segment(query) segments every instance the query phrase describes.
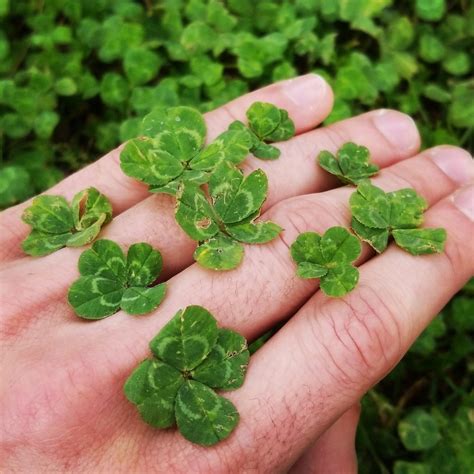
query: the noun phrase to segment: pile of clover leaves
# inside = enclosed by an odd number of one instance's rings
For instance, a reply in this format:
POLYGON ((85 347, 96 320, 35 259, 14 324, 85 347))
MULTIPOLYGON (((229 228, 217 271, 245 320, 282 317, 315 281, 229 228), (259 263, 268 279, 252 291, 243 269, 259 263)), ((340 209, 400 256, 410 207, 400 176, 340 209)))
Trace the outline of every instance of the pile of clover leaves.
MULTIPOLYGON (((194 108, 182 107, 155 110, 143 119, 140 136, 128 141, 121 153, 121 168, 125 174, 147 184, 151 193, 166 193, 176 197, 176 220, 186 234, 198 243, 193 258, 204 268, 216 271, 236 269, 244 257, 244 244, 264 244, 276 238, 283 229, 274 222, 258 220, 268 191, 267 175, 259 169, 245 176, 239 167, 249 154, 263 160, 276 160, 281 152, 273 143, 290 139, 295 133, 295 127, 287 112, 268 103, 256 102, 247 111, 247 124, 235 120, 221 135, 206 146, 206 126, 203 116, 194 108)), ((249 361, 247 342, 242 336, 230 330, 218 328, 215 318, 203 307, 191 306, 178 312, 149 344, 154 357, 140 363, 125 383, 125 395, 136 406, 144 422, 158 428, 166 428, 176 425, 186 439, 202 445, 212 445, 228 437, 238 423, 239 415, 233 404, 213 390, 231 390, 242 386, 249 361)), ((400 247, 414 255, 442 252, 446 236, 445 229, 420 228, 427 203, 412 188, 386 193, 368 180, 379 170, 370 160, 369 149, 347 142, 335 156, 326 150, 318 154, 319 165, 346 184, 358 186, 350 199, 352 232, 344 227, 331 227, 323 234, 308 232, 300 234, 291 247, 291 255, 296 264, 298 277, 307 279, 320 278, 320 289, 328 296, 341 297, 355 288, 359 279, 359 272, 354 263, 361 255, 361 241, 365 241, 377 252, 384 252, 391 238, 400 247)), ((77 316, 92 320, 101 319, 122 310, 135 316, 150 313, 158 307, 165 297, 166 283, 155 284, 162 269, 161 253, 145 242, 131 245, 126 255, 117 243, 101 238, 81 254, 78 264, 80 276, 69 288, 68 299, 77 316)), ((33 256, 46 255, 65 246, 76 247, 92 243, 112 217, 112 207, 108 199, 95 188, 89 188, 77 194, 70 204, 61 196, 41 195, 25 210, 22 219, 33 228, 22 244, 24 252, 33 256)))

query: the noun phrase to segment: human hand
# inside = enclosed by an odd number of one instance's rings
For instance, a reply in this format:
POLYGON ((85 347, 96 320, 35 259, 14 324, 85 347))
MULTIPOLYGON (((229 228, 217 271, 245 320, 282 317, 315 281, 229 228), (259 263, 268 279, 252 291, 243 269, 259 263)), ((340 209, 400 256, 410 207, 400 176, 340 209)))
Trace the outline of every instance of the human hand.
POLYGON ((191 263, 194 244, 175 223, 173 198, 163 195, 148 196, 146 187, 121 174, 117 150, 55 186, 49 193, 68 197, 87 186, 95 186, 111 200, 116 218, 100 234, 125 246, 144 240, 160 250, 164 259, 164 279, 170 279, 167 297, 158 310, 149 316, 133 317, 120 313, 98 323, 78 320, 65 300, 69 285, 78 277, 77 258, 83 249, 66 248, 39 260, 21 255, 20 243, 30 229, 19 220, 26 203, 1 213, 0 257, 4 263, 0 274, 2 359, 1 417, 1 451, 5 470, 13 472, 79 472, 274 472, 292 469, 303 472, 348 473, 356 470, 353 444, 359 398, 397 363, 417 336, 474 271, 471 237, 474 231, 474 186, 462 187, 474 180, 474 165, 465 150, 442 146, 417 155, 419 136, 410 118, 393 111, 375 111, 310 132, 331 111, 332 95, 328 85, 312 74, 251 93, 205 116, 211 140, 235 119, 243 119, 246 108, 256 100, 268 101, 288 110, 297 125, 298 136, 279 145, 283 155, 273 163, 249 158, 245 164, 245 172, 262 167, 269 177, 269 195, 264 214, 285 228, 280 238, 266 245, 247 247, 243 263, 235 271, 215 273, 191 263), (237 429, 227 440, 211 448, 198 447, 181 438, 175 430, 158 431, 145 425, 123 394, 122 385, 135 366, 148 354, 148 342, 179 308, 196 303, 209 309, 224 327, 235 329, 251 340, 278 323, 292 317, 270 341, 252 357, 244 387, 228 395, 242 416, 237 429), (334 188, 336 182, 314 163, 320 149, 334 151, 349 140, 369 147, 373 159, 383 170, 373 182, 387 191, 411 186, 428 200, 427 225, 447 228, 446 253, 416 258, 393 246, 376 259, 366 246, 358 263, 361 273, 359 286, 343 299, 330 299, 317 290, 317 282, 298 279, 288 248, 300 232, 311 230, 321 232, 334 225, 349 225, 349 187, 334 188))

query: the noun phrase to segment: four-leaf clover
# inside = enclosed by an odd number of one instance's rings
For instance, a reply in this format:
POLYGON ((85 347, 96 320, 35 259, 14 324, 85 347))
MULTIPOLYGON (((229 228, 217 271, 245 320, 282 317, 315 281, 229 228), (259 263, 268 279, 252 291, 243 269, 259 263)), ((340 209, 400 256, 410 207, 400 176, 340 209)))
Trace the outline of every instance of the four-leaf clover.
POLYGON ((423 214, 427 207, 427 202, 412 189, 402 189, 397 191, 386 193, 366 180, 359 183, 356 192, 351 195, 350 204, 352 215, 352 227, 355 233, 363 240, 367 242, 379 253, 386 249, 391 234, 398 246, 414 255, 438 253, 443 251, 446 238, 446 231, 442 228, 418 228, 423 222, 423 214))
POLYGON ((198 185, 208 182, 210 172, 220 163, 227 160, 235 164, 240 164, 248 155, 251 143, 248 133, 244 130, 229 130, 221 134, 208 146, 204 147, 207 132, 205 122, 200 112, 192 108, 181 106, 165 110, 158 109, 150 113, 143 119, 142 128, 143 136, 130 140, 121 152, 121 167, 124 173, 149 185, 149 191, 156 193, 166 193, 175 195, 182 181, 193 182, 198 185))
POLYGON ((267 143, 283 141, 290 139, 295 135, 295 125, 289 116, 286 110, 278 108, 272 104, 261 102, 254 102, 246 112, 248 123, 248 130, 242 122, 238 121, 233 122, 229 127, 230 130, 246 130, 249 134, 251 142, 251 146, 250 151, 255 157, 266 160, 273 160, 279 158, 281 150, 267 143))
POLYGON ((234 405, 227 399, 215 393, 214 389, 221 390, 232 390, 240 387, 243 383, 249 360, 249 353, 245 338, 231 330, 218 328, 215 318, 204 308, 199 306, 189 306, 185 310, 181 310, 170 320, 149 344, 154 357, 143 361, 128 378, 124 386, 124 391, 128 400, 135 404, 143 420, 154 427, 167 428, 176 424, 182 435, 188 440, 201 445, 210 446, 228 437, 239 421, 239 415, 234 405))
POLYGON ((357 284, 359 277, 359 271, 352 264, 359 256, 361 252, 361 245, 358 239, 343 227, 331 227, 323 235, 313 232, 307 232, 300 234, 291 246, 291 256, 297 264, 297 275, 305 279, 320 278, 320 287, 325 294, 335 297, 340 297, 351 291, 357 284))
POLYGON ((210 203, 203 190, 193 183, 185 182, 177 196, 176 220, 187 234, 193 239, 201 242, 194 254, 195 259, 204 267, 215 270, 229 270, 238 266, 243 257, 244 250, 241 243, 265 243, 274 239, 282 230, 279 226, 271 222, 254 222, 260 213, 261 207, 266 198, 268 186, 268 180, 263 170, 257 170, 245 177, 241 171, 228 163, 223 163, 216 168, 210 179, 209 184, 210 203))
POLYGON ((101 319, 117 312, 120 308, 130 314, 139 315, 148 313, 155 309, 162 301, 167 288, 165 283, 149 287, 157 278, 162 268, 162 258, 160 252, 154 249, 147 243, 138 243, 131 245, 126 258, 121 248, 113 241, 103 239, 95 242, 92 247, 81 254, 78 265, 81 277, 72 284, 69 290, 68 297, 69 302, 78 316, 87 319, 101 319))
POLYGON ((41 195, 32 200, 32 204, 23 212, 22 220, 32 227, 32 231, 22 243, 22 248, 25 253, 34 256, 44 256, 66 246, 71 247, 77 247, 85 245, 93 241, 99 233, 102 226, 110 221, 112 217, 112 207, 108 199, 95 188, 91 187, 76 194, 73 199, 71 206, 63 196, 41 195))
POLYGON ((369 162, 370 158, 370 152, 366 147, 357 145, 350 142, 343 145, 338 151, 336 157, 328 151, 323 151, 319 154, 318 159, 319 165, 328 172, 336 176, 344 183, 351 184, 355 184, 376 174, 379 170, 378 166, 369 162))

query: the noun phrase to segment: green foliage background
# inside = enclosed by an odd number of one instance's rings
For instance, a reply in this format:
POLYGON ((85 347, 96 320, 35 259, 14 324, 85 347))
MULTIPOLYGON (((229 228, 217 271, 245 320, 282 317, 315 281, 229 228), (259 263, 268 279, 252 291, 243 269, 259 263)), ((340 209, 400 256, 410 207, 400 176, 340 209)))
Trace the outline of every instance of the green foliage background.
MULTIPOLYGON (((192 105, 206 111, 259 86, 313 70, 325 76, 333 86, 337 100, 328 123, 376 107, 392 107, 413 115, 422 131, 425 146, 449 142, 472 150, 474 139, 474 86, 472 56, 474 41, 474 6, 471 0, 404 0, 271 0, 0 0, 0 207, 5 208, 43 190, 125 140, 135 135, 140 118, 156 106, 192 105)), ((430 473, 473 473, 474 413, 472 394, 474 363, 474 312, 472 284, 437 318, 394 372, 366 397, 358 442, 361 472, 430 473)))

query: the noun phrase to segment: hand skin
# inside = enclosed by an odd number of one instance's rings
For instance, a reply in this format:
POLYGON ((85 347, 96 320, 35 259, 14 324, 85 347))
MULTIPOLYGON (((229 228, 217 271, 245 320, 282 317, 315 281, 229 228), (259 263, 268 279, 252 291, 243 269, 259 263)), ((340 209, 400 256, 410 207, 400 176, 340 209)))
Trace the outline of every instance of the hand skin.
POLYGON ((47 191, 67 197, 88 186, 95 186, 112 200, 115 218, 100 234, 127 247, 138 240, 148 242, 162 251, 169 288, 165 302, 151 315, 135 317, 120 313, 96 323, 78 319, 66 302, 67 289, 78 276, 77 258, 84 249, 64 249, 44 258, 31 258, 21 254, 20 243, 30 229, 19 219, 28 202, 0 213, 0 320, 1 324, 0 451, 1 472, 150 473, 158 472, 259 473, 291 472, 336 474, 357 472, 354 440, 359 411, 358 402, 365 392, 393 368, 424 328, 474 272, 473 236, 474 232, 474 165, 467 151, 446 145, 419 153, 419 136, 413 120, 397 111, 377 110, 312 131, 330 113, 333 97, 329 87, 319 76, 307 75, 250 93, 206 115, 210 140, 235 119, 244 119, 247 107, 256 100, 268 101, 288 110, 297 127, 297 137, 279 145, 283 154, 275 163, 248 158, 244 171, 263 168, 271 184, 264 215, 284 227, 281 237, 266 245, 247 246, 243 264, 234 271, 217 273, 203 269, 191 260, 195 245, 174 222, 172 198, 162 195, 148 195, 146 187, 120 173, 119 148, 47 191), (126 400, 121 387, 133 368, 149 354, 148 342, 179 309, 191 304, 203 305, 215 315, 221 325, 241 332, 250 340, 281 321, 288 320, 281 330, 252 357, 244 387, 226 394, 238 408, 242 420, 229 439, 209 449, 196 446, 183 439, 175 430, 158 431, 142 423, 134 406, 126 400), (318 291, 317 281, 299 280, 287 249, 301 231, 323 232, 332 225, 350 225, 348 201, 353 189, 339 186, 336 181, 315 164, 315 158, 322 148, 334 152, 348 140, 370 148, 374 161, 383 169, 373 182, 387 191, 411 186, 427 199, 426 225, 446 227, 448 234, 445 254, 414 257, 393 246, 377 258, 366 245, 359 262, 360 285, 343 299, 330 299, 318 291))

